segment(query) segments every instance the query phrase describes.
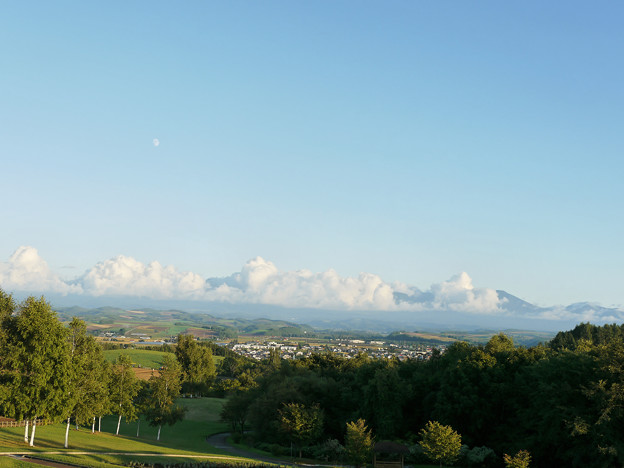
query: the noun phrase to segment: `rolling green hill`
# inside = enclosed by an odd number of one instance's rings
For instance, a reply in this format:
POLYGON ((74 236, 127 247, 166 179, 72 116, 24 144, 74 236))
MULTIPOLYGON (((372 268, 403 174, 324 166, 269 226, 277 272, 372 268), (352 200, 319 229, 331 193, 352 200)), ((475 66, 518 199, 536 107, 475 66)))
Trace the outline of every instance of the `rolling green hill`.
POLYGON ((258 319, 251 320, 245 319, 218 318, 208 314, 194 314, 177 310, 160 310, 148 309, 126 310, 109 307, 105 307, 94 309, 86 309, 78 307, 56 309, 61 321, 69 322, 73 316, 83 320, 89 325, 89 331, 99 335, 109 332, 127 336, 147 336, 152 340, 160 340, 170 338, 182 333, 189 333, 202 339, 211 339, 216 340, 236 338, 240 334, 264 336, 310 336, 314 334, 314 330, 310 327, 280 320, 258 319))

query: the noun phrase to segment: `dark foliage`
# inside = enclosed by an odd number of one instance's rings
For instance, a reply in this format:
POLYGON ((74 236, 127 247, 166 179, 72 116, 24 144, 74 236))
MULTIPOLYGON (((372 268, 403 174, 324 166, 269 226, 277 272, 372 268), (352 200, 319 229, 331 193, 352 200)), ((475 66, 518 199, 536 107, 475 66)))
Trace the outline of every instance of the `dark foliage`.
POLYGON ((444 354, 435 353, 429 361, 374 360, 362 355, 354 359, 344 359, 333 354, 319 354, 295 361, 261 367, 262 374, 256 378, 256 385, 231 398, 233 417, 243 415, 254 430, 255 439, 266 444, 285 444, 280 434, 279 411, 287 404, 294 403, 308 407, 317 405, 323 412, 323 437, 344 442, 346 423, 362 417, 379 440, 403 440, 413 445, 417 433, 430 419, 449 425, 463 436, 461 440, 476 451, 465 456, 485 464, 501 463, 503 454, 527 450, 532 454, 532 466, 579 466, 588 467, 621 466, 624 462, 624 444, 620 429, 624 424, 624 344, 622 327, 615 325, 600 327, 582 323, 572 331, 559 333, 551 343, 530 348, 516 347, 506 335, 496 335, 484 346, 476 346, 461 342, 453 343, 444 354))

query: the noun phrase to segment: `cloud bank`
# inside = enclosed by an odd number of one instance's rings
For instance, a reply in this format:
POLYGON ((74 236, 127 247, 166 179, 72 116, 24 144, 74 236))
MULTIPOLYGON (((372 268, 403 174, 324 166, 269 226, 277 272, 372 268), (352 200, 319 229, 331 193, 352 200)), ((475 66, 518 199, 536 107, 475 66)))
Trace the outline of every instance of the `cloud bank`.
POLYGON ((405 310, 448 309, 465 312, 491 313, 499 310, 499 300, 495 290, 474 288, 468 275, 463 273, 424 292, 401 283, 386 283, 376 274, 362 273, 356 277, 342 277, 333 269, 318 273, 305 269, 294 271, 280 271, 274 263, 259 257, 249 260, 240 271, 228 277, 205 279, 192 272, 183 272, 172 266, 164 266, 156 261, 145 264, 131 257, 121 255, 99 263, 74 280, 66 281, 52 271, 34 247, 22 246, 4 263, 0 263, 0 286, 7 291, 33 291, 96 296, 131 296, 158 299, 176 299, 255 304, 267 304, 287 307, 347 310, 405 310))
POLYGON ((6 262, 0 263, 0 287, 6 291, 20 291, 101 297, 130 297, 156 299, 203 301, 236 304, 260 304, 294 308, 357 311, 415 312, 453 312, 472 315, 503 316, 550 320, 570 320, 600 322, 619 322, 624 318, 624 311, 617 309, 606 309, 594 304, 578 304, 566 307, 538 308, 505 293, 500 294, 494 289, 475 287, 469 275, 463 272, 424 291, 400 282, 388 283, 375 274, 362 273, 355 277, 342 277, 333 268, 323 272, 313 272, 309 270, 282 271, 272 262, 259 257, 249 260, 238 272, 226 277, 205 279, 196 273, 181 271, 173 266, 164 266, 156 261, 145 264, 131 257, 120 255, 97 264, 73 280, 66 281, 53 271, 33 247, 21 246, 6 262), (509 301, 524 303, 520 308, 509 301))
POLYGON ((39 255, 36 249, 32 247, 22 246, 16 250, 6 263, 0 263, 0 287, 6 290, 39 291, 44 292, 55 292, 63 294, 74 293, 81 293, 82 289, 78 286, 69 284, 61 280, 59 276, 51 271, 47 263, 39 255))

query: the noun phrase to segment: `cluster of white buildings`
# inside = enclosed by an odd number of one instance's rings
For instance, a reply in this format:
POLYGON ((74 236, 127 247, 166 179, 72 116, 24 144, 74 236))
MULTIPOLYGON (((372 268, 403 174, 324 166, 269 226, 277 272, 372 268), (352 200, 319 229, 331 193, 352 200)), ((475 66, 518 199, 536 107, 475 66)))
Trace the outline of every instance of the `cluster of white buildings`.
POLYGON ((273 340, 268 342, 263 342, 231 343, 225 345, 239 354, 258 360, 260 360, 268 358, 272 350, 277 350, 283 359, 293 359, 300 358, 315 352, 322 352, 324 348, 321 346, 301 345, 290 343, 278 343, 273 340))
MULTIPOLYGON (((244 343, 230 343, 225 345, 239 354, 258 360, 268 359, 272 350, 277 350, 283 359, 296 359, 305 357, 314 353, 320 353, 329 351, 345 358, 351 358, 361 353, 365 353, 375 358, 396 358, 400 360, 415 359, 429 359, 433 351, 433 347, 412 346, 406 347, 391 343, 387 344, 379 341, 349 340, 341 340, 323 345, 316 345, 305 343, 294 343, 290 341, 279 343, 275 341, 252 341, 244 343)), ((439 347, 440 352, 444 352, 445 347, 439 347)))

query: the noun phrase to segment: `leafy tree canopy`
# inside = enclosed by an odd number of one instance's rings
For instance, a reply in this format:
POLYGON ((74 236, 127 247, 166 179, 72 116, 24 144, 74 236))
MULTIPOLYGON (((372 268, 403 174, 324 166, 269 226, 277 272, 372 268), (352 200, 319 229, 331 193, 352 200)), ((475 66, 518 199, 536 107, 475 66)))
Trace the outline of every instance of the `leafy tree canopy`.
POLYGON ((528 468, 531 460, 531 456, 529 452, 525 450, 521 450, 515 454, 513 457, 507 454, 504 454, 504 461, 506 468, 528 468))
POLYGON ((432 460, 440 463, 442 467, 442 463, 451 464, 458 458, 461 448, 461 436, 449 426, 443 425, 436 421, 429 421, 423 429, 419 433, 421 437, 420 445, 427 456, 432 460))
POLYGON ((365 465, 370 458, 373 446, 373 437, 364 420, 360 418, 356 421, 348 422, 346 426, 345 447, 348 457, 351 463, 358 467, 365 465))

